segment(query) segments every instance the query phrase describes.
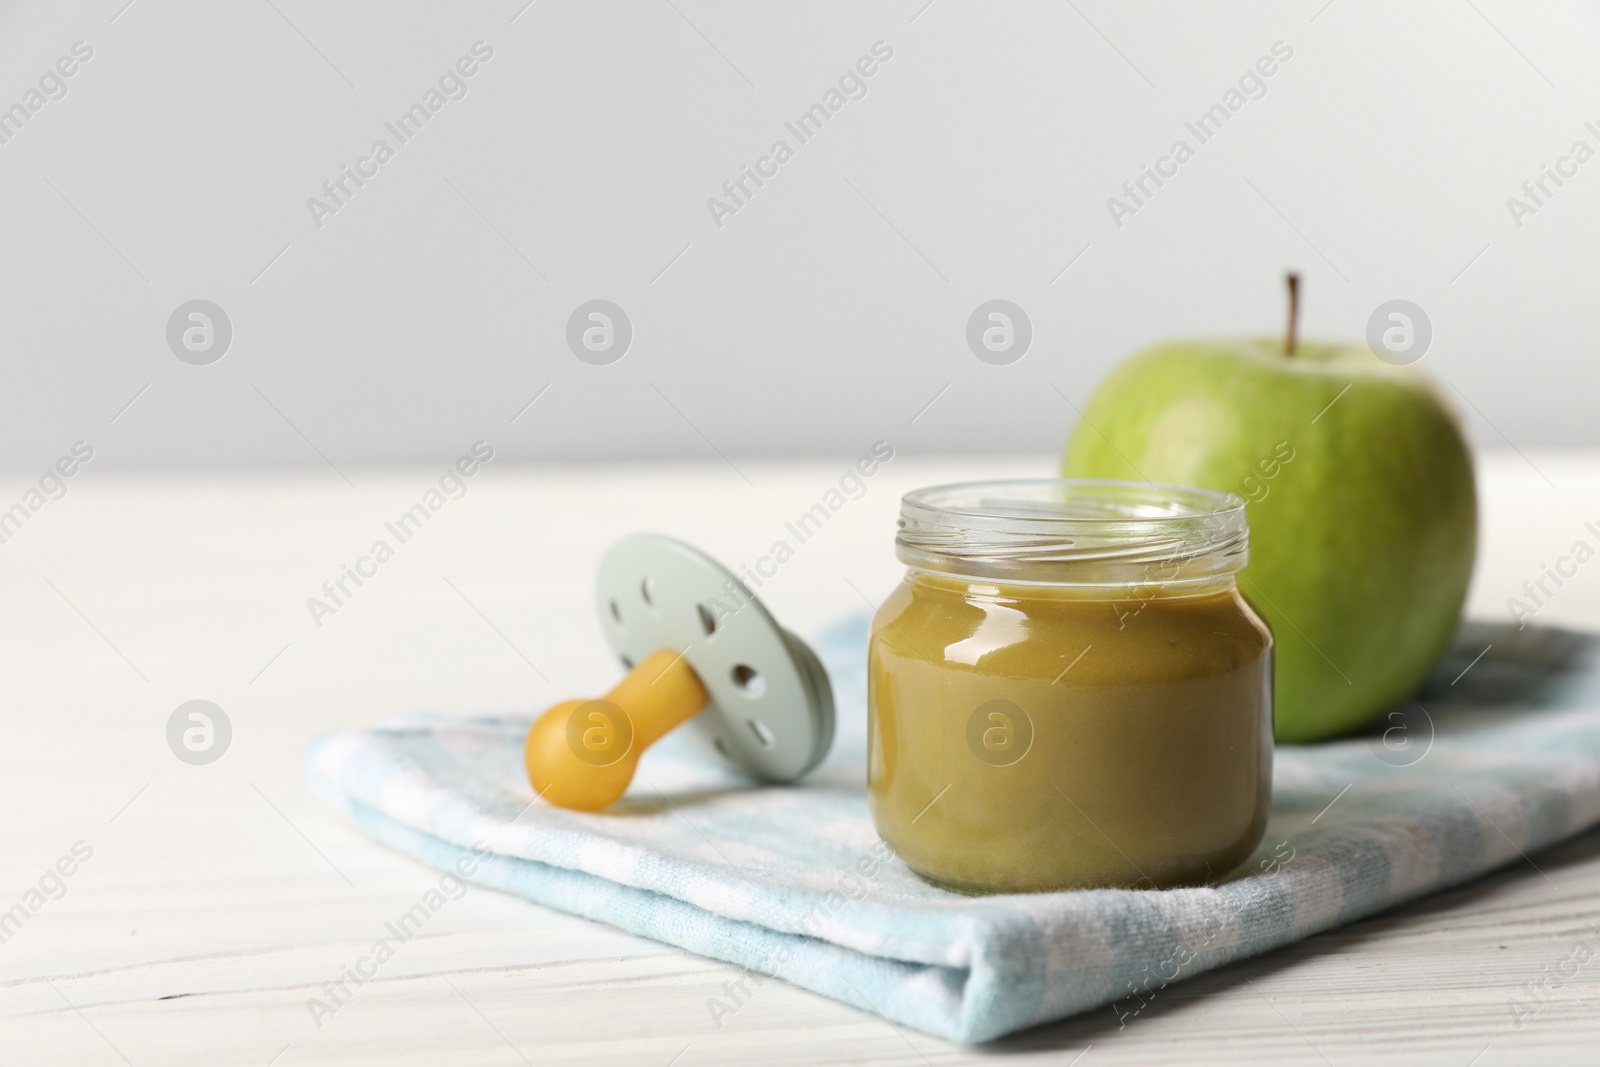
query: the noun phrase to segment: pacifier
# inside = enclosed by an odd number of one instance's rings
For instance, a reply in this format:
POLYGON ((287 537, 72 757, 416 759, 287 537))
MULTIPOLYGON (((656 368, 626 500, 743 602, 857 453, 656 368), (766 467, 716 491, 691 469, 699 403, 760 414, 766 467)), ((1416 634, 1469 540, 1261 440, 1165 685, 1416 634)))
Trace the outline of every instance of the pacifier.
POLYGON ((624 795, 644 750, 684 722, 695 745, 763 782, 790 782, 801 777, 824 759, 834 733, 834 704, 829 680, 816 655, 801 639, 779 626, 767 609, 735 575, 696 548, 662 535, 634 534, 613 545, 600 561, 596 584, 598 610, 606 639, 629 673, 603 698, 567 700, 550 708, 531 727, 525 745, 525 765, 536 794, 557 807, 597 812, 624 795))

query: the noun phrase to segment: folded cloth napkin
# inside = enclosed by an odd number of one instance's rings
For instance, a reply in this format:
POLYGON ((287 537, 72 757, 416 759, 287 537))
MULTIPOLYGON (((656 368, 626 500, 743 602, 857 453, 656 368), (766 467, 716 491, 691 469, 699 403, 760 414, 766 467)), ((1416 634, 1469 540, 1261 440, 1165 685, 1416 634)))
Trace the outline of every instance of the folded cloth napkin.
MULTIPOLYGON (((1277 749, 1271 823, 1257 853, 1228 879, 1209 887, 1154 891, 1111 890, 967 897, 925 884, 892 855, 873 830, 865 792, 865 619, 854 619, 825 633, 816 646, 834 682, 840 720, 834 755, 800 785, 755 788, 666 740, 645 755, 629 795, 604 814, 580 814, 535 803, 521 762, 527 716, 458 719, 419 715, 317 739, 305 755, 307 777, 376 839, 442 869, 486 848, 471 880, 743 967, 745 992, 774 976, 946 1039, 974 1042, 1105 1005, 1124 1020, 1166 984, 1459 883, 1533 853, 1600 821, 1600 639, 1551 629, 1468 625, 1418 701, 1361 738, 1277 749)), ((738 1000, 712 997, 706 1008, 716 1023, 738 1000)))

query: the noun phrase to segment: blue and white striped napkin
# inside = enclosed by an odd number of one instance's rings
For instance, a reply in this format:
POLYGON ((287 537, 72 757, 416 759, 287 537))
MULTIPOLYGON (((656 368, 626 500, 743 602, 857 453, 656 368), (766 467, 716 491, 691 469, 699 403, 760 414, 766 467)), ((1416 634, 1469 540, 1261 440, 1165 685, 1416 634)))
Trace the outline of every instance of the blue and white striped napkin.
POLYGON ((1600 639, 1546 628, 1467 626, 1418 702, 1360 739, 1277 749, 1271 825, 1256 855, 1227 881, 1205 888, 968 897, 935 888, 909 872, 876 836, 865 796, 865 619, 853 619, 824 634, 816 646, 833 679, 840 718, 834 752, 820 769, 796 786, 754 788, 666 741, 647 753, 628 796, 606 814, 582 814, 535 804, 521 762, 528 716, 452 719, 418 715, 317 739, 304 757, 307 777, 376 839, 444 870, 478 842, 491 851, 471 880, 740 966, 751 974, 729 997, 707 1001, 713 1023, 737 1009, 738 993, 775 977, 942 1037, 973 1043, 1098 1007, 1124 1020, 1167 984, 1482 875, 1600 823, 1600 639))

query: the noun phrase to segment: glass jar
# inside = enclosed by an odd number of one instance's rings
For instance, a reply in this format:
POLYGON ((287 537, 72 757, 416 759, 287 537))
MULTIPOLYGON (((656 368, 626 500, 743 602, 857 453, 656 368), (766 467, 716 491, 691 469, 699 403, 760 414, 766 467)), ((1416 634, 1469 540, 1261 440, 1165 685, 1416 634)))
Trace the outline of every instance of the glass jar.
POLYGON ((1047 479, 958 484, 918 490, 903 497, 895 550, 909 572, 874 618, 869 648, 869 795, 877 831, 912 869, 931 881, 965 891, 1019 892, 1098 887, 1164 887, 1215 882, 1252 854, 1266 827, 1271 791, 1273 642, 1269 628, 1240 594, 1235 576, 1248 560, 1245 502, 1232 494, 1146 483, 1047 479))

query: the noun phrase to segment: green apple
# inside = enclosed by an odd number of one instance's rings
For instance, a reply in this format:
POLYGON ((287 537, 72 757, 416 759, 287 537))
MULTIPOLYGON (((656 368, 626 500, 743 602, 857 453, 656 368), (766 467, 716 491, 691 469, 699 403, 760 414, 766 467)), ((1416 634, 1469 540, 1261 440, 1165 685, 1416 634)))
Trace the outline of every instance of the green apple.
POLYGON ((1353 730, 1412 694, 1443 652, 1457 624, 1473 565, 1476 543, 1476 497, 1471 457, 1458 420, 1431 379, 1414 368, 1389 365, 1364 348, 1302 343, 1290 356, 1282 339, 1170 343, 1134 355, 1099 386, 1070 439, 1062 468, 1065 476, 1146 480, 1232 491, 1248 500, 1251 560, 1240 575, 1241 589, 1272 627, 1276 643, 1276 736, 1281 741, 1308 742, 1353 730))

